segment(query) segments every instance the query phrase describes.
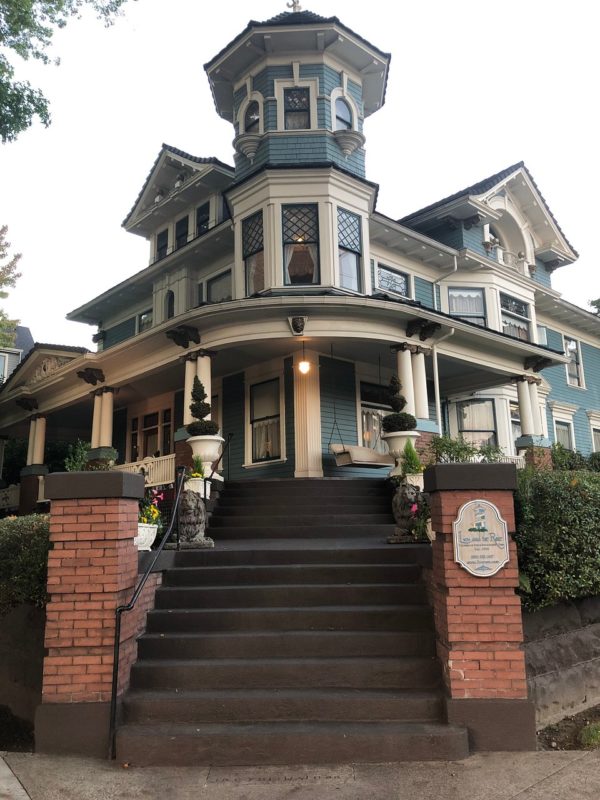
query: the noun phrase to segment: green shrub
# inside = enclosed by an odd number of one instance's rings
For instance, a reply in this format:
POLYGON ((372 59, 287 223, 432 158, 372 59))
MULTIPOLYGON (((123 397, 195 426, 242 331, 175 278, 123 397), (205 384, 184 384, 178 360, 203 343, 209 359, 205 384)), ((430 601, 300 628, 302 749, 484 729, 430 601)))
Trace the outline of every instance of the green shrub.
POLYGON ((454 463, 469 462, 472 458, 478 454, 478 448, 461 437, 455 439, 446 435, 441 436, 434 436, 431 441, 430 448, 433 459, 433 463, 454 463))
POLYGON ((588 460, 585 456, 577 451, 569 450, 559 443, 554 443, 551 448, 551 454, 553 469, 561 471, 571 471, 588 469, 589 465, 588 460))
POLYGON ((525 578, 520 590, 525 608, 532 610, 554 605, 561 601, 600 594, 600 475, 587 471, 572 472, 523 470, 518 472, 518 488, 515 499, 517 533, 515 537, 518 549, 520 569, 525 578))
POLYGON ((600 748, 600 722, 590 722, 580 732, 579 738, 582 746, 587 749, 600 748))
POLYGON ((588 468, 595 472, 600 472, 600 451, 591 453, 588 459, 588 468))
POLYGON ((21 517, 10 517, 0 520, 0 615, 4 614, 11 608, 24 603, 28 603, 41 607, 45 606, 47 599, 46 586, 49 543, 49 515, 34 514, 21 517))
POLYGON ((406 431, 415 429, 417 425, 416 417, 406 412, 390 413, 382 418, 382 428, 385 433, 406 431))
POLYGON ((400 460, 401 467, 403 475, 412 474, 420 474, 423 470, 423 465, 411 439, 408 439, 406 443, 402 454, 400 460))

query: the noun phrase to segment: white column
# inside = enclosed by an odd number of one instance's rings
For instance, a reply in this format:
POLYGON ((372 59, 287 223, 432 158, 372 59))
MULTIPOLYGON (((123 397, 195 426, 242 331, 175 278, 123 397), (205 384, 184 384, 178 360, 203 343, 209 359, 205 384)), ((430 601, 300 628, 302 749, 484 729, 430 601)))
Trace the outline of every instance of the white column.
POLYGON ((425 364, 425 357, 424 352, 420 351, 412 355, 412 366, 415 402, 415 416, 420 419, 429 419, 429 409, 427 391, 426 369, 425 364))
POLYGON ((533 430, 533 435, 542 437, 543 433, 540 406, 537 381, 528 384, 530 398, 530 402, 532 414, 533 430))
POLYGON ((300 352, 294 353, 294 425, 295 447, 295 469, 294 478, 323 477, 321 445, 321 411, 320 406, 319 359, 318 353, 311 351, 306 351, 304 355, 300 352), (305 375, 298 370, 298 363, 303 360, 309 361, 310 369, 305 375))
MULTIPOLYGON (((207 396, 206 402, 210 403, 211 401, 212 390, 211 381, 211 357, 207 355, 205 356, 199 356, 196 363, 196 373, 198 378, 203 385, 207 396)), ((204 418, 208 420, 211 419, 211 414, 210 413, 204 418)))
POLYGON ((188 358, 185 362, 184 402, 183 421, 184 426, 186 426, 192 422, 193 418, 190 410, 190 406, 192 399, 193 380, 196 375, 196 362, 188 358))
POLYGON ((44 462, 45 439, 46 427, 46 417, 40 416, 37 420, 35 430, 35 442, 33 452, 33 464, 43 464, 44 462))
POLYGON ((529 436, 533 435, 533 420, 530 395, 529 386, 526 380, 519 379, 517 382, 517 388, 521 428, 521 432, 523 436, 529 436))
POLYGON ((27 466, 33 464, 36 431, 37 419, 33 416, 30 421, 29 438, 28 442, 27 461, 27 466))
POLYGON ((415 415, 415 402, 413 378, 412 367, 412 358, 411 353, 408 349, 404 350, 399 349, 397 352, 397 365, 398 377, 402 386, 400 393, 405 397, 406 401, 404 412, 415 415))
POLYGON ((100 434, 101 418, 102 396, 101 392, 95 392, 94 395, 93 414, 91 438, 91 448, 96 448, 100 446, 100 434))
POLYGON ((112 447, 113 425, 113 417, 114 395, 112 389, 106 389, 101 396, 102 401, 101 408, 100 439, 100 447, 112 447))

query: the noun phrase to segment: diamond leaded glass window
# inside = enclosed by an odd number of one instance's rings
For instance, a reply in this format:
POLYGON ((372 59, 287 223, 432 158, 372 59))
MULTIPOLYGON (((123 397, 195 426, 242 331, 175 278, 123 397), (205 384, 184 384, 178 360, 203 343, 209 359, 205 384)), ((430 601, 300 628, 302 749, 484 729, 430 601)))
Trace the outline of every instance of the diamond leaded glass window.
POLYGON ((264 249, 263 216, 261 211, 243 220, 242 226, 242 244, 246 278, 246 295, 251 296, 263 290, 265 286, 264 277, 264 249))
POLYGON ((338 244, 340 285, 344 288, 359 292, 361 288, 360 273, 361 241, 361 222, 360 217, 342 208, 338 208, 338 244))
POLYGON ((297 87, 284 90, 284 118, 286 130, 298 130, 310 128, 310 92, 308 88, 302 88, 297 87))
POLYGON ((303 284, 314 284, 319 283, 319 245, 318 206, 315 204, 283 205, 282 210, 283 244, 284 248, 284 277, 286 285, 303 284))

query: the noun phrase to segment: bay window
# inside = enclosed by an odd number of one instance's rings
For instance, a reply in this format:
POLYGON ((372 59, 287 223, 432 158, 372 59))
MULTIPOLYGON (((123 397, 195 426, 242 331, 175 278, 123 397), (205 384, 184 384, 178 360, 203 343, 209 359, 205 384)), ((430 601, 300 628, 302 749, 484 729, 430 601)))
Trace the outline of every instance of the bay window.
POLYGON ((284 281, 286 285, 295 285, 318 284, 320 280, 319 275, 319 242, 318 209, 317 204, 299 204, 282 206, 283 245, 284 251, 284 281))
POLYGON ((530 341, 529 305, 518 299, 502 293, 500 295, 502 332, 506 334, 525 341, 530 341))

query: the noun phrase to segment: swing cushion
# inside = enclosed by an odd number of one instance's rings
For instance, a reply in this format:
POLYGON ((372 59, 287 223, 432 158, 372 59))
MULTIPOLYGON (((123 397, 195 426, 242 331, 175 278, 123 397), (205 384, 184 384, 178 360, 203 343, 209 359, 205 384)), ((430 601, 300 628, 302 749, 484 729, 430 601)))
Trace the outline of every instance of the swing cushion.
POLYGON ((333 443, 329 445, 330 452, 335 456, 337 466, 353 465, 378 467, 393 466, 395 462, 391 455, 380 453, 370 448, 362 446, 353 446, 333 443))

